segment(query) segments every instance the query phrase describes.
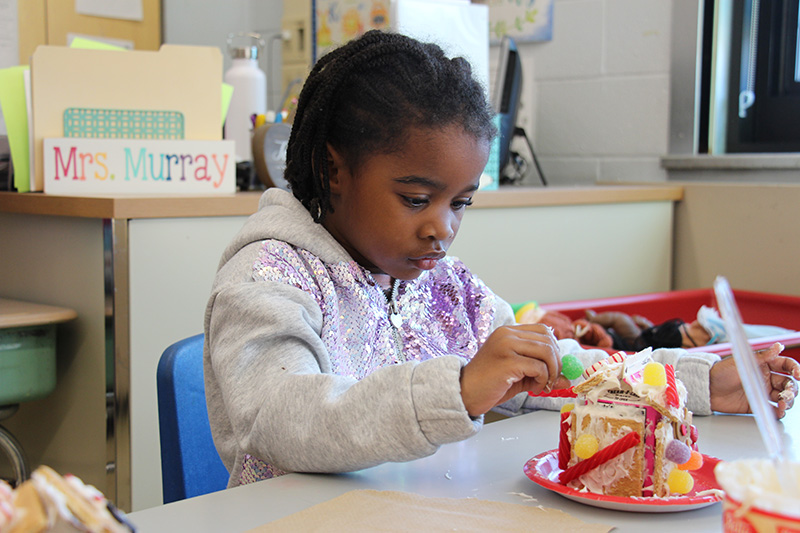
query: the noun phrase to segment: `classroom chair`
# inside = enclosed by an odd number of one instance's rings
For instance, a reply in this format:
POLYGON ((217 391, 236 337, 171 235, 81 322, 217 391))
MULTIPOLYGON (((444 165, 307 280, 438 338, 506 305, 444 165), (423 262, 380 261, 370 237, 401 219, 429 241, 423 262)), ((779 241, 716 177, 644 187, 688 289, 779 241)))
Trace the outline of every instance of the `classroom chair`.
POLYGON ((219 456, 212 439, 206 406, 203 373, 203 354, 204 334, 199 334, 173 343, 162 354, 157 367, 157 387, 161 453, 163 498, 165 504, 175 501, 225 489, 228 481, 229 475, 219 456))

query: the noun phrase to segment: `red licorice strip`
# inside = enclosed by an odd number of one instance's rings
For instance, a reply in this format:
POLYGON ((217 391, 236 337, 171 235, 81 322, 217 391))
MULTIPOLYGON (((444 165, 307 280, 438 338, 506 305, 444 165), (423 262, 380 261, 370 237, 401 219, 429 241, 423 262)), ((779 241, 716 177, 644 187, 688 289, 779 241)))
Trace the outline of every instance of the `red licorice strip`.
POLYGON ((592 456, 579 462, 571 467, 563 471, 559 476, 559 482, 565 484, 606 462, 618 456, 639 443, 641 439, 637 432, 631 432, 611 444, 600 450, 592 456))
POLYGON ((572 398, 577 397, 577 393, 574 392, 572 387, 569 388, 553 390, 546 392, 543 391, 537 394, 530 391, 527 393, 531 396, 538 397, 549 397, 572 398))
POLYGON ((674 367, 667 363, 665 366, 667 384, 665 394, 667 405, 677 408, 679 405, 679 399, 676 384, 674 367))
POLYGON ((558 457, 559 467, 562 471, 566 469, 570 458, 570 446, 568 436, 568 431, 570 427, 568 420, 570 416, 570 412, 561 413, 560 436, 559 442, 558 457))

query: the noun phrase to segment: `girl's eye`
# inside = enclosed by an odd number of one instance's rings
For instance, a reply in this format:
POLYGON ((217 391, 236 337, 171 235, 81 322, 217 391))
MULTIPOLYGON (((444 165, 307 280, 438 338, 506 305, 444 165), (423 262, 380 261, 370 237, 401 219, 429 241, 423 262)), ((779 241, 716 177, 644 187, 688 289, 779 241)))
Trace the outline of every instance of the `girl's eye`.
POLYGON ((426 198, 411 197, 407 196, 402 196, 403 201, 411 207, 422 207, 428 203, 428 199, 426 198))
POLYGON ((472 205, 473 203, 472 197, 468 199, 462 200, 456 200, 451 203, 452 207, 457 210, 463 209, 472 205))

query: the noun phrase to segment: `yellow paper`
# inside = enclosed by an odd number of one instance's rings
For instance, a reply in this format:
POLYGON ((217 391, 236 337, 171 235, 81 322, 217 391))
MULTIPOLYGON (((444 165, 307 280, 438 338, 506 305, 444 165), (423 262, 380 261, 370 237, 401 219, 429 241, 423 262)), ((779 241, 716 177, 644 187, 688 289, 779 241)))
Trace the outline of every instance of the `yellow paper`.
MULTIPOLYGON (((75 37, 70 44, 72 48, 95 49, 109 50, 126 51, 126 48, 121 47, 107 43, 93 40, 81 37, 75 37)), ((224 124, 232 97, 233 91, 233 86, 224 82, 222 85, 222 98, 221 102, 222 108, 221 124, 224 124)))
POLYGON ((28 70, 28 66, 16 66, 0 70, 0 103, 5 121, 14 170, 14 184, 19 192, 30 192, 29 139, 29 130, 24 82, 24 72, 28 70))

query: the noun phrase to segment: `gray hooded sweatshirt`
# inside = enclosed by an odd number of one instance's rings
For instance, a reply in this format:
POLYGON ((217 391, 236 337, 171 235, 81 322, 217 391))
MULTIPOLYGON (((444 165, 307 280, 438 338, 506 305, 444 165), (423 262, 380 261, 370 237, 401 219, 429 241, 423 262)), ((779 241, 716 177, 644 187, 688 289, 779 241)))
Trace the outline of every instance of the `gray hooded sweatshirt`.
MULTIPOLYGON (((338 374, 325 343, 326 323, 319 299, 290 281, 259 275, 258 265, 267 241, 283 244, 285 249, 299 250, 306 255, 296 257, 309 273, 355 262, 322 225, 315 223, 305 208, 287 191, 269 188, 260 199, 259 210, 251 216, 223 254, 205 315, 204 370, 208 411, 214 442, 230 474, 229 487, 255 479, 243 474, 243 466, 253 457, 269 467, 266 477, 285 472, 349 472, 387 462, 401 462, 428 456, 444 444, 465 439, 479 432, 483 418, 471 419, 462 403, 459 380, 461 369, 471 356, 444 354, 424 360, 392 360, 357 377, 338 374)), ((687 354, 682 350, 655 350, 654 359, 673 365, 689 391, 689 408, 700 414, 709 414, 708 370, 719 357, 709 354, 687 354)), ((495 410, 512 416, 539 408, 558 409, 566 400, 518 395, 495 410)), ((486 333, 501 325, 514 323, 512 308, 475 279, 482 289, 484 308, 492 310, 486 333)), ((603 350, 583 350, 573 341, 559 341, 561 352, 576 354, 586 367, 609 355, 603 350)))

